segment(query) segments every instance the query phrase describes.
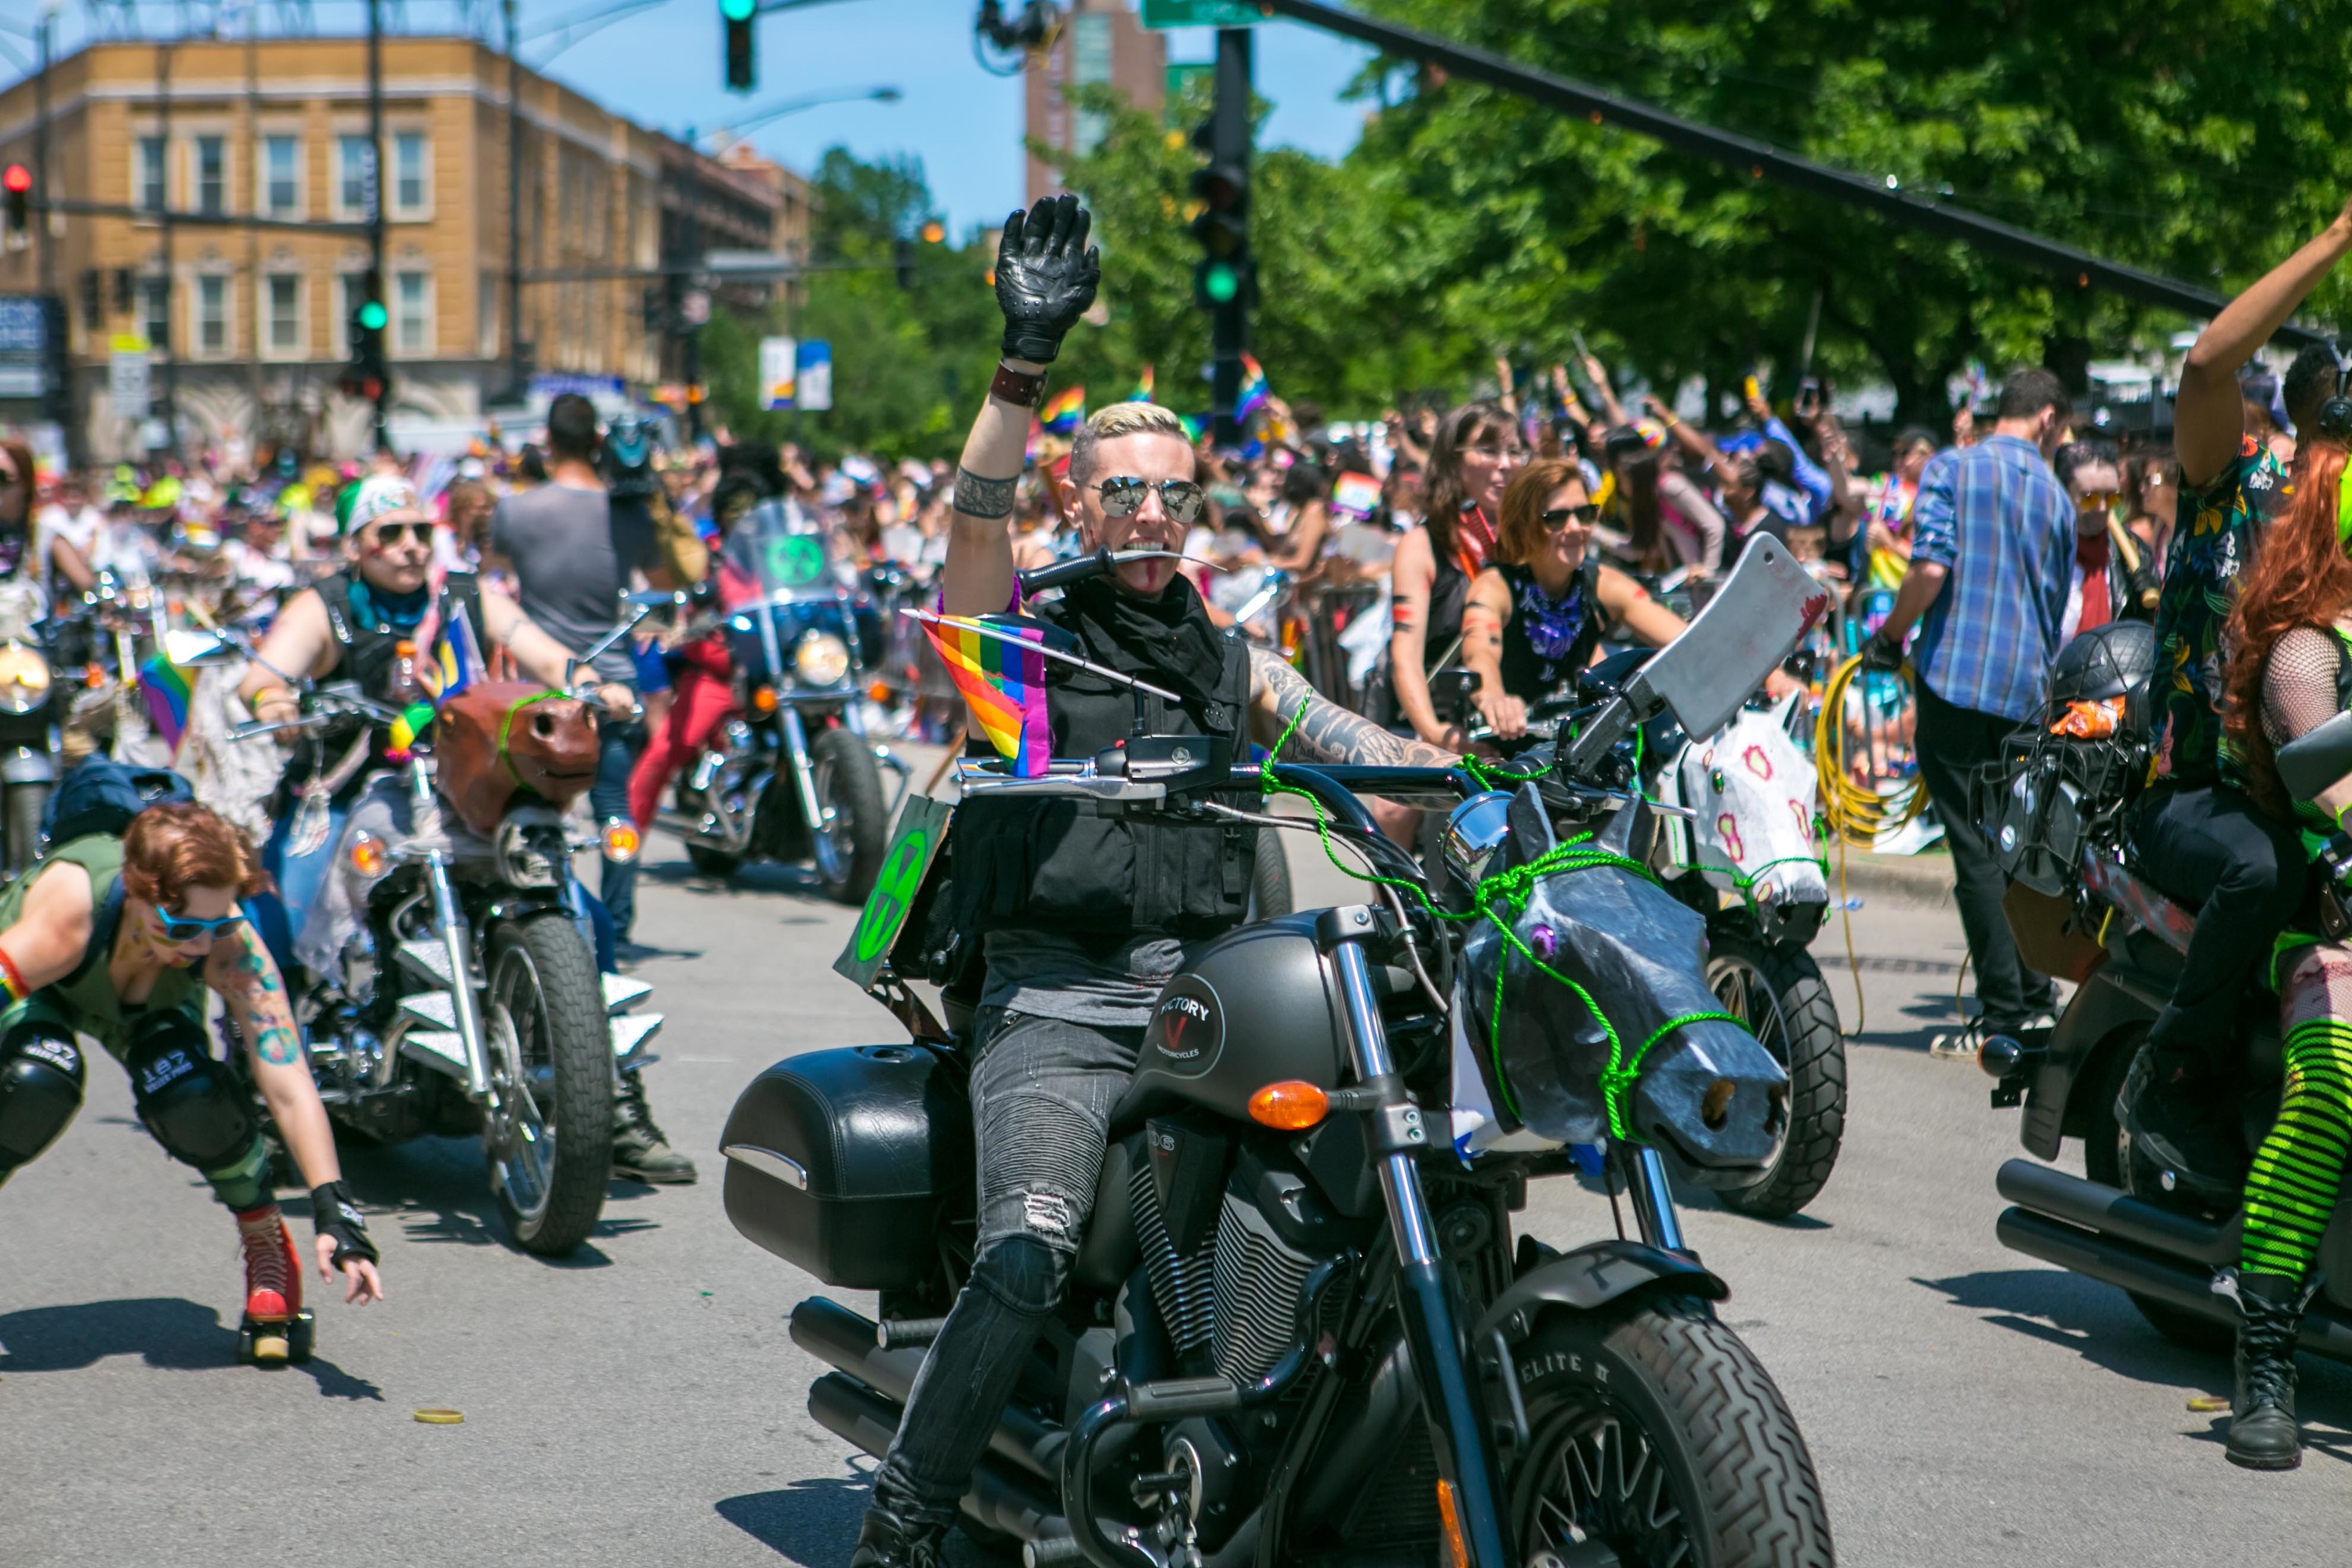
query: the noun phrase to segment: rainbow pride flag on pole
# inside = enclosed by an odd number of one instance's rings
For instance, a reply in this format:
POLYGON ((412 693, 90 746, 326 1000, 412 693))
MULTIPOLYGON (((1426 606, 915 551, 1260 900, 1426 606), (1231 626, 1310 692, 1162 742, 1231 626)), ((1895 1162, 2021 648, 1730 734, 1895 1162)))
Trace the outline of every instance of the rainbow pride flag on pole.
POLYGON ((1234 416, 1236 422, 1244 422, 1268 399, 1270 391, 1267 380, 1262 368, 1253 356, 1244 353, 1241 358, 1244 374, 1236 402, 1234 416))
POLYGON ((1147 364, 1142 369, 1137 384, 1129 401, 1143 403, 1154 402, 1155 378, 1154 365, 1147 364))
POLYGON ((194 678, 194 672, 172 663, 160 650, 139 667, 138 682, 150 721, 168 749, 175 752, 185 731, 194 678))
POLYGON ((1059 436, 1072 436, 1085 418, 1085 386, 1073 385, 1054 395, 1039 410, 1038 420, 1045 430, 1059 436))
MULTIPOLYGON (((1015 777, 1037 777, 1048 773, 1053 741, 1048 720, 1044 655, 1031 649, 982 633, 952 619, 921 616, 926 634, 967 704, 973 725, 1011 764, 1015 777)), ((1001 617, 989 623, 996 631, 1043 646, 1047 634, 1044 625, 1001 617)))

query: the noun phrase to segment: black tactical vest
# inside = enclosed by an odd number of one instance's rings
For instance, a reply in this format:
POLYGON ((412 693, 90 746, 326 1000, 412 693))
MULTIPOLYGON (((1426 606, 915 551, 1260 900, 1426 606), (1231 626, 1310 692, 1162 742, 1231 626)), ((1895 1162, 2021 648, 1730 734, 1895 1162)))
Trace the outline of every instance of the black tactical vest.
MULTIPOLYGON (((1073 938, 1106 950, 1141 936, 1206 937, 1237 925, 1245 913, 1258 830, 1250 825, 1163 821, 1150 816, 1104 816, 1090 801, 974 801, 958 808, 951 835, 952 899, 959 931, 1036 930, 1073 938)), ((1250 671, 1246 642, 1237 631, 1211 632, 1224 656, 1213 689, 1194 691, 1070 610, 1066 599, 1036 606, 1034 616, 1077 637, 1079 656, 1181 694, 1181 705, 1145 696, 1146 733, 1227 735, 1236 761, 1245 760, 1250 671)), ((1087 758, 1136 732, 1136 700, 1129 689, 1070 667, 1052 667, 1047 707, 1056 758, 1087 758)), ((1181 578, 1168 591, 1189 600, 1185 619, 1200 630, 1210 625, 1196 593, 1181 578)))
MULTIPOLYGON (((387 699, 399 642, 415 640, 415 628, 402 630, 379 618, 361 616, 352 604, 351 567, 323 577, 315 586, 325 607, 332 634, 341 653, 327 680, 357 682, 362 696, 380 701, 387 699)), ((289 785, 310 778, 340 760, 363 726, 355 721, 340 721, 320 731, 307 732, 289 761, 285 778, 289 785)), ((452 572, 445 579, 438 605, 440 623, 445 627, 455 609, 464 609, 477 649, 488 649, 477 575, 452 572)), ((338 804, 362 787, 371 770, 362 768, 337 792, 338 804)), ((381 732, 373 737, 372 749, 379 761, 387 741, 381 732)), ((416 655, 420 661, 432 657, 433 649, 419 647, 416 655)))

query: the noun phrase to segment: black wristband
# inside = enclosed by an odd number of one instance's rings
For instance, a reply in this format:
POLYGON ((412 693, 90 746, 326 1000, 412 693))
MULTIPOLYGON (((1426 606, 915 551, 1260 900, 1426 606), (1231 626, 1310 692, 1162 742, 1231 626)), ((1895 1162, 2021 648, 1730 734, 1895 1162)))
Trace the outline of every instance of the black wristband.
POLYGON ((1000 361, 990 387, 990 395, 1014 405, 1034 408, 1042 404, 1045 384, 1045 374, 1018 371, 1000 361))
POLYGON ((347 1258, 356 1258, 373 1263, 380 1257, 367 1232, 364 1216, 339 1180, 316 1186, 310 1195, 315 1233, 331 1237, 336 1245, 331 1259, 337 1268, 344 1268, 347 1258))

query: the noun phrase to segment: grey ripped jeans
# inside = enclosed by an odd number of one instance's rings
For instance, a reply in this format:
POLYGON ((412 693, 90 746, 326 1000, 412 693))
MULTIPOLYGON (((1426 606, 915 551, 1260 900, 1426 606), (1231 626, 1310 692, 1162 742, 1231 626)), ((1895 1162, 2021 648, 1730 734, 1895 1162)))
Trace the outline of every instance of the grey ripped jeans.
POLYGON ((980 1197, 975 1265, 912 1387, 907 1411, 876 1480, 875 1505, 940 1521, 950 1521, 1035 1342, 1063 1296, 1101 1172, 1111 1110, 1136 1068, 1143 1029, 1085 1025, 987 1008, 976 1021, 975 1037, 987 1041, 971 1079, 980 1197))

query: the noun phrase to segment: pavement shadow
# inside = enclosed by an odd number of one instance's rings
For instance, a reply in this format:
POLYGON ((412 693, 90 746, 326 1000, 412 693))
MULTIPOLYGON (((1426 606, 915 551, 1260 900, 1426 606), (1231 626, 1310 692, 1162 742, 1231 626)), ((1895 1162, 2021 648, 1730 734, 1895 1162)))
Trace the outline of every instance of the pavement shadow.
MULTIPOLYGON (((342 1149, 343 1178, 370 1214, 398 1223, 405 1238, 417 1243, 497 1247, 520 1253, 508 1230, 488 1184, 478 1140, 467 1138, 421 1138, 393 1145, 349 1141, 342 1149)), ((595 1239, 608 1240, 659 1227, 659 1219, 606 1214, 591 1233, 595 1239)), ((608 1267, 613 1259, 591 1243, 565 1258, 539 1259, 551 1268, 577 1269, 608 1267)), ((653 1189, 623 1178, 610 1190, 613 1196, 628 1198, 653 1189)))
MULTIPOLYGON (((148 1367, 163 1370, 214 1370, 236 1365, 237 1331, 213 1309, 179 1298, 144 1298, 33 1308, 0 1315, 0 1375, 83 1370, 115 1355, 138 1355, 148 1367)), ((283 1369, 312 1377, 323 1397, 382 1402, 383 1393, 375 1385, 315 1356, 309 1363, 283 1369)))
POLYGON ((826 1568, 846 1560, 854 1544, 870 1490, 870 1482, 863 1476, 804 1479, 781 1489, 740 1495, 719 1500, 713 1507, 722 1518, 788 1560, 809 1568, 826 1568))

